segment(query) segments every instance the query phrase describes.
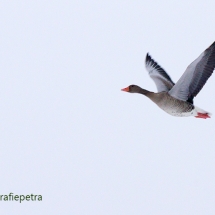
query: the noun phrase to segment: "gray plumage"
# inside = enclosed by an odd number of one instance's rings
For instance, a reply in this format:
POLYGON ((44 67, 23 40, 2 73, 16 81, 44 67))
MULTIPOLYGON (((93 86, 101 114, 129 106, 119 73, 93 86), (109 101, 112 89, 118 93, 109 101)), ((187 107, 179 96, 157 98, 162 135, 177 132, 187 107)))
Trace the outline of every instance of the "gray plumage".
POLYGON ((193 102, 193 98, 197 95, 205 84, 208 79, 212 74, 215 66, 215 41, 211 46, 204 51, 198 58, 189 65, 184 73, 173 88, 169 91, 169 94, 174 97, 180 100, 186 101, 193 102))
POLYGON ((152 78, 156 85, 158 93, 159 92, 168 91, 175 85, 173 81, 172 81, 170 77, 160 65, 152 59, 150 55, 147 53, 145 61, 145 65, 148 72, 151 78, 152 78))
POLYGON ((208 79, 212 74, 215 67, 215 41, 211 46, 204 51, 199 57, 188 66, 186 70, 176 84, 172 81, 170 77, 160 65, 151 58, 151 56, 147 53, 145 62, 147 71, 155 83, 158 91, 158 93, 151 92, 141 88, 141 87, 135 85, 131 85, 128 87, 121 90, 132 93, 139 93, 144 95, 151 99, 155 103, 163 110, 169 114, 176 116, 194 116, 198 118, 209 118, 211 114, 193 105, 193 99, 200 91, 205 84, 208 79))

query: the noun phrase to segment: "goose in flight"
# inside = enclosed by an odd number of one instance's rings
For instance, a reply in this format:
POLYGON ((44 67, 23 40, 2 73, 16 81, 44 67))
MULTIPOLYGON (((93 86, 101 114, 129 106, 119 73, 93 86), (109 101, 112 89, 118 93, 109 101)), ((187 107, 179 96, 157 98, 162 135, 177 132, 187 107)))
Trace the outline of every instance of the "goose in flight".
POLYGON ((204 118, 202 119, 210 118, 211 113, 199 108, 193 104, 193 100, 197 95, 203 87, 208 79, 212 74, 215 67, 215 42, 210 46, 195 60, 189 65, 181 77, 176 84, 172 81, 170 77, 161 66, 157 65, 159 64, 153 60, 149 54, 146 55, 145 65, 148 72, 150 76, 156 84, 157 89, 158 93, 151 92, 140 87, 136 85, 131 85, 127 87, 122 89, 122 91, 133 93, 139 93, 144 95, 154 102, 156 104, 163 110, 169 114, 173 116, 184 117, 193 116, 197 118, 204 118))

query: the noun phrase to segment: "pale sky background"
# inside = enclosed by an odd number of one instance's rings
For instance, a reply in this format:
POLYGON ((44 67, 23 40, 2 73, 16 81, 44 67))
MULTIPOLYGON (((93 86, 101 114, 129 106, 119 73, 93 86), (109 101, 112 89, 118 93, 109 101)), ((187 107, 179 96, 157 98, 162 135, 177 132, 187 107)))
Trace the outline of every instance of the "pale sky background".
POLYGON ((144 62, 147 51, 169 73, 172 79, 176 82, 190 63, 215 41, 215 1, 184 1, 161 0, 117 1, 93 1, 68 0, 50 1, 46 0, 30 1, 20 1, 11 0, 0 2, 0 65, 1 69, 0 78, 0 167, 1 195, 7 195, 11 192, 18 195, 39 194, 43 196, 43 202, 0 202, 0 214, 28 214, 99 215, 215 215, 215 75, 213 74, 203 89, 195 100, 196 105, 214 114, 212 118, 205 120, 192 117, 184 118, 172 117, 161 110, 148 99, 141 95, 124 93, 119 90, 133 83, 152 91, 156 91, 155 85, 146 72, 144 62))

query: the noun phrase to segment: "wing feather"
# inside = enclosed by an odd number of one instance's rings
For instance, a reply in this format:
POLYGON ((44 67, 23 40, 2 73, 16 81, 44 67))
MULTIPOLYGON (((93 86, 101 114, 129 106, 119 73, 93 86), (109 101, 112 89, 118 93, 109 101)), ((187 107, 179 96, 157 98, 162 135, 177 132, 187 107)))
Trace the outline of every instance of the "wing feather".
POLYGON ((158 92, 168 91, 174 86, 174 82, 172 81, 170 77, 161 66, 159 66, 157 62, 154 61, 148 53, 147 53, 145 62, 146 68, 151 78, 152 78, 156 85, 158 92))
POLYGON ((180 100, 186 101, 193 102, 193 98, 198 94, 205 84, 208 79, 212 74, 214 70, 215 66, 215 41, 211 46, 204 51, 201 55, 188 66, 184 73, 175 85, 169 92, 170 95, 180 100))

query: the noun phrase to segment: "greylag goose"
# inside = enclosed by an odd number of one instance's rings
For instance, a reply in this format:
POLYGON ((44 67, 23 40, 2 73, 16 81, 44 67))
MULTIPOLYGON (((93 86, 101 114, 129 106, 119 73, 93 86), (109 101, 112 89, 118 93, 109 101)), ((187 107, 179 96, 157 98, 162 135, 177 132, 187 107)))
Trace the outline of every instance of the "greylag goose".
POLYGON ((156 84, 157 89, 158 93, 151 92, 140 87, 136 85, 131 85, 127 87, 122 89, 122 91, 133 93, 139 93, 144 95, 150 99, 156 104, 163 110, 170 115, 180 117, 184 117, 193 116, 197 118, 204 118, 202 119, 210 118, 211 113, 199 108, 193 104, 193 99, 198 94, 205 84, 208 79, 212 74, 215 67, 215 41, 211 46, 206 49, 200 56, 189 65, 181 77, 176 84, 172 81, 170 77, 160 65, 151 58, 151 56, 147 53, 145 62, 146 68, 150 76, 156 84))

